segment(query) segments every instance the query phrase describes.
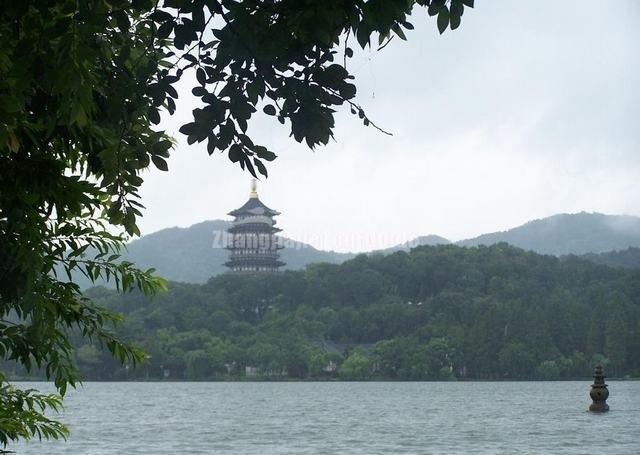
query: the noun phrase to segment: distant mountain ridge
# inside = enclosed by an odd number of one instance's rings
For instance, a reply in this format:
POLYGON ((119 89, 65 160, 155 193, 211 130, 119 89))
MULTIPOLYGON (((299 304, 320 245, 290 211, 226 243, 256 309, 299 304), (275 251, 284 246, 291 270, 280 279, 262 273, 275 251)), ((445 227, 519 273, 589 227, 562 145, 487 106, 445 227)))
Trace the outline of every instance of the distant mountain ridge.
MULTIPOLYGON (((626 215, 607 215, 581 212, 576 214, 561 214, 529 222, 521 226, 502 232, 495 232, 460 241, 454 244, 468 247, 505 242, 517 247, 539 253, 560 256, 572 254, 581 255, 592 261, 611 266, 640 267, 640 218, 626 215)), ((223 247, 223 236, 230 225, 229 221, 214 220, 198 223, 186 228, 175 227, 164 229, 144 236, 129 243, 123 259, 134 261, 140 268, 155 268, 158 274, 170 280, 191 283, 204 283, 212 276, 225 272, 224 266, 228 253, 223 247)), ((302 269, 309 264, 321 262, 340 263, 355 256, 355 254, 319 250, 309 245, 284 238, 285 245, 290 246, 282 251, 282 260, 287 264, 284 268, 290 270, 302 269)), ((402 250, 407 251, 420 245, 435 245, 452 243, 445 238, 435 235, 428 235, 373 253, 388 254, 402 250)), ((78 278, 79 283, 83 288, 92 285, 88 281, 78 278)))
MULTIPOLYGON (((135 262, 137 266, 144 269, 154 267, 159 275, 174 281, 194 283, 205 283, 210 277, 228 271, 223 264, 227 260, 228 252, 224 247, 224 236, 231 223, 223 220, 212 220, 198 223, 186 228, 177 227, 167 228, 144 236, 129 243, 126 252, 122 255, 123 259, 135 262)), ((304 268, 308 263, 319 262, 340 263, 355 256, 354 254, 319 250, 307 244, 283 238, 286 247, 281 253, 282 260, 286 263, 285 270, 295 270, 304 268)), ((89 282, 81 284, 89 286, 89 282)))
POLYGON ((626 215, 606 215, 598 213, 581 212, 574 214, 560 214, 541 219, 531 221, 521 226, 501 232, 494 232, 455 243, 462 246, 490 245, 501 242, 505 242, 523 249, 534 251, 541 254, 549 254, 558 256, 571 254, 582 255, 589 253, 601 253, 609 251, 622 250, 631 247, 640 247, 640 218, 626 215))
POLYGON ((403 250, 406 251, 416 247, 425 245, 430 246, 442 245, 447 244, 451 244, 451 241, 443 237, 436 235, 426 235, 424 236, 420 236, 412 240, 396 245, 392 247, 380 250, 375 251, 375 253, 389 254, 394 252, 403 250))

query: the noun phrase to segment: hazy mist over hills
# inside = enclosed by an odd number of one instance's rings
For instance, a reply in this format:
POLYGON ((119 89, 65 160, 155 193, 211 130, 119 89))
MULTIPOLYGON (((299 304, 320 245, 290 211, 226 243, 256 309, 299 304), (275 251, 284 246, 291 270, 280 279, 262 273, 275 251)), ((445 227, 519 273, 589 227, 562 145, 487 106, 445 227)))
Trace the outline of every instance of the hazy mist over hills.
POLYGON ((416 247, 426 245, 433 246, 437 245, 450 244, 451 241, 443 237, 436 235, 424 235, 395 246, 381 250, 376 251, 376 253, 390 254, 391 253, 402 250, 409 250, 416 247))
MULTIPOLYGON (((506 231, 486 234, 455 243, 461 246, 491 245, 500 242, 506 242, 515 246, 540 253, 560 256, 569 254, 582 255, 590 253, 586 258, 607 265, 633 267, 640 262, 640 218, 631 216, 594 214, 582 212, 575 214, 561 214, 529 222, 523 225, 506 231), (597 253, 625 250, 631 247, 637 247, 625 252, 601 254, 597 253)), ((142 268, 155 267, 160 275, 174 281, 197 283, 204 283, 212 276, 225 272, 224 266, 228 253, 223 247, 223 234, 231 223, 221 220, 214 220, 195 224, 187 228, 168 228, 142 237, 130 243, 123 257, 136 263, 142 268)), ((282 252, 282 260, 287 264, 284 268, 288 270, 302 269, 308 264, 320 262, 340 263, 351 258, 356 254, 319 250, 309 245, 284 238, 286 247, 282 252)), ((425 235, 399 245, 375 252, 386 254, 423 245, 434 245, 452 243, 445 238, 435 235, 425 235)), ((81 286, 89 287, 88 281, 83 280, 81 286)))
MULTIPOLYGON (((135 240, 128 245, 128 253, 124 255, 138 264, 141 268, 155 267, 160 275, 175 281, 205 283, 210 277, 228 271, 222 264, 227 260, 228 252, 222 243, 224 234, 231 224, 222 220, 213 220, 199 223, 186 228, 175 227, 161 230, 135 240)), ((284 238, 286 248, 282 252, 281 257, 286 264, 284 270, 301 269, 310 263, 317 262, 340 263, 355 256, 352 254, 318 250, 307 244, 284 238)))
POLYGON ((640 246, 640 217, 581 212, 576 214, 559 214, 547 218, 531 221, 521 226, 502 232, 490 233, 456 243, 463 246, 491 245, 500 242, 506 242, 515 246, 543 254, 562 255, 574 254, 581 255, 588 253, 598 253, 640 246))
POLYGON ((640 248, 635 247, 631 247, 625 250, 613 251, 596 254, 594 253, 588 253, 582 257, 586 259, 599 264, 607 265, 612 267, 635 268, 640 269, 640 248))

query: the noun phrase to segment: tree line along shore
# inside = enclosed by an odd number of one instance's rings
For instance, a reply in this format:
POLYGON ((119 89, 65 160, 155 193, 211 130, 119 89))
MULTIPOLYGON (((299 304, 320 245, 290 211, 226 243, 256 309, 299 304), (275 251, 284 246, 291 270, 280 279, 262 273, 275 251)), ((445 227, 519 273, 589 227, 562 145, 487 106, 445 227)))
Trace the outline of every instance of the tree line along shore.
MULTIPOLYGON (((125 321, 114 330, 149 353, 149 360, 136 368, 123 365, 97 346, 72 333, 76 345, 75 356, 84 380, 289 380, 294 379, 397 380, 501 380, 589 378, 594 363, 604 364, 610 377, 640 377, 640 271, 607 267, 578 258, 540 255, 503 244, 488 247, 426 246, 389 255, 361 255, 342 264, 315 264, 300 272, 223 274, 202 285, 170 283, 168 292, 151 299, 136 291, 122 295, 98 286, 87 292, 97 303, 124 315, 125 321)), ((24 377, 20 369, 7 363, 4 368, 16 377, 24 377)))

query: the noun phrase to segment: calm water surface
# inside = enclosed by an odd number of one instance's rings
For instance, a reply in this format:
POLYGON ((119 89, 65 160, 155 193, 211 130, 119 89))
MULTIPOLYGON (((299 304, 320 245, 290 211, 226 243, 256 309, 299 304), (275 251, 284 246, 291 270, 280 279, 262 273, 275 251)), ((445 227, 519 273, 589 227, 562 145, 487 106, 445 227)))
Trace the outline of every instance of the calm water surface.
MULTIPOLYGON (((86 383, 80 390, 69 392, 62 418, 70 427, 72 433, 68 442, 35 442, 9 447, 19 454, 153 455, 162 454, 469 454, 640 454, 640 382, 611 382, 610 413, 600 415, 587 412, 589 382, 431 383, 310 383, 86 383)), ((41 389, 52 390, 48 384, 33 384, 41 389)))

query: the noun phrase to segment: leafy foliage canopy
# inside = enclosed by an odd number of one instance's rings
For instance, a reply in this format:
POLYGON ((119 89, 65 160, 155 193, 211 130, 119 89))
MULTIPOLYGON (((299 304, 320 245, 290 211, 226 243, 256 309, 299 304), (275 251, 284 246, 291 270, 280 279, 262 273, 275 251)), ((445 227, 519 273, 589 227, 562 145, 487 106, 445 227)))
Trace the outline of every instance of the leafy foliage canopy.
MULTIPOLYGON (((364 48, 377 36, 381 44, 413 27, 406 19, 416 5, 427 7, 441 30, 458 27, 465 6, 473 6, 472 0, 340 0, 325 2, 310 0, 82 0, 5 0, 0 7, 0 357, 16 361, 28 368, 42 368, 63 394, 78 378, 67 333, 72 330, 103 342, 119 360, 136 363, 145 355, 116 337, 109 327, 121 318, 92 303, 71 280, 55 274, 62 269, 68 278, 77 270, 91 279, 114 280, 121 291, 138 287, 149 294, 163 289, 163 281, 125 261, 116 262, 127 236, 140 235, 136 222, 143 207, 139 199, 142 171, 152 165, 165 171, 173 140, 157 127, 163 111, 176 112, 177 84, 188 72, 195 72, 197 84, 192 91, 203 104, 193 111, 193 120, 181 128, 189 143, 207 141, 209 154, 219 150, 252 174, 268 174, 264 162, 274 160, 275 154, 249 138, 249 121, 259 109, 287 124, 294 139, 314 147, 328 142, 334 125, 334 109, 346 103, 367 125, 372 123, 354 101, 356 90, 345 61, 354 54, 349 45, 352 36, 364 48), (88 248, 99 253, 86 258, 88 248)), ((55 399, 9 388, 0 377, 0 442, 37 435, 47 437, 65 436, 64 429, 37 410, 59 404, 55 399)))

